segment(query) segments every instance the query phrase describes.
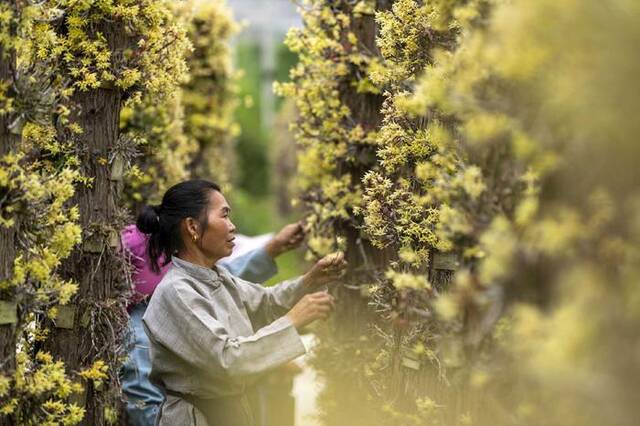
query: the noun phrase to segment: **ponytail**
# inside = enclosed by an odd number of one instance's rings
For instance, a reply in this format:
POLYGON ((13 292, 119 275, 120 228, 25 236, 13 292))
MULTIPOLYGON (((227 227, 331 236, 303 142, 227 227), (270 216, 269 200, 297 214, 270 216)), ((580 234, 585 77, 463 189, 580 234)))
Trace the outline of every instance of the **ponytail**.
POLYGON ((166 265, 174 253, 184 247, 180 230, 180 225, 183 219, 191 217, 200 221, 203 231, 206 227, 206 214, 210 191, 220 191, 219 185, 206 180, 194 179, 179 183, 171 187, 164 195, 161 204, 156 206, 145 206, 139 214, 136 225, 141 232, 149 235, 148 250, 151 268, 156 273, 160 272, 160 267, 166 265), (165 259, 163 265, 159 265, 159 260, 162 256, 165 259))

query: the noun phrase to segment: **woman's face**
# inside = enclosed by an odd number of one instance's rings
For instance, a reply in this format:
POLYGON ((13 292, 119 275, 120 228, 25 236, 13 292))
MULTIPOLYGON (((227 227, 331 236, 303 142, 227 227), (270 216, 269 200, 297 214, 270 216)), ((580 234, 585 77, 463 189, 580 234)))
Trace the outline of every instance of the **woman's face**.
POLYGON ((209 197, 209 202, 207 212, 207 226, 201 236, 198 246, 207 258, 217 260, 231 255, 234 245, 235 233, 236 229, 230 218, 230 208, 224 196, 219 191, 211 191, 209 197))

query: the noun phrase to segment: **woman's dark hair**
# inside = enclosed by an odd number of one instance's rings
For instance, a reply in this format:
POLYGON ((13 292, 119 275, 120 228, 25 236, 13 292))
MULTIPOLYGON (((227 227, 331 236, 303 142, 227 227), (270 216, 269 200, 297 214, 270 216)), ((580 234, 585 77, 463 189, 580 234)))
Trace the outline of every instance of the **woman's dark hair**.
POLYGON ((209 200, 210 191, 220 191, 220 186, 210 181, 198 179, 193 179, 176 184, 166 191, 160 205, 154 206, 145 206, 138 216, 136 225, 140 231, 146 234, 150 234, 148 249, 152 270, 157 273, 160 271, 159 258, 164 256, 163 266, 167 264, 175 252, 183 247, 183 243, 180 231, 180 224, 183 219, 190 217, 200 221, 203 233, 207 223, 205 216, 209 200))

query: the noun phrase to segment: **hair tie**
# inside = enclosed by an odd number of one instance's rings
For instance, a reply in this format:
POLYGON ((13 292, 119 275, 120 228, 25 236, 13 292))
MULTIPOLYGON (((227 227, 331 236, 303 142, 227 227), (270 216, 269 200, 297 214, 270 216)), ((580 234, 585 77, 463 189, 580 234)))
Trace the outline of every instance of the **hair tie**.
POLYGON ((156 215, 156 220, 159 225, 160 221, 160 214, 161 206, 159 205, 154 205, 156 206, 152 206, 152 208, 154 211, 156 215))

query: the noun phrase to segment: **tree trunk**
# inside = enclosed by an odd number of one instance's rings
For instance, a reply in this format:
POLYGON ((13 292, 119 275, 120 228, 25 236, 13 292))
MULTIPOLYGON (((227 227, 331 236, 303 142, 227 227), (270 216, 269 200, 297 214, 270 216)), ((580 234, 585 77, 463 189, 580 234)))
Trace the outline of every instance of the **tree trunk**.
MULTIPOLYGON (((16 324, 12 323, 0 324, 0 374, 12 378, 16 365, 16 324)), ((11 278, 13 267, 13 263, 16 254, 15 241, 16 231, 15 227, 6 228, 0 225, 0 282, 11 278)), ((12 97, 13 73, 16 63, 15 51, 12 49, 8 51, 0 43, 0 82, 7 83, 9 87, 7 95, 12 97)), ((0 115, 0 158, 14 148, 19 140, 19 135, 14 134, 9 130, 10 119, 9 114, 0 115)), ((12 289, 0 293, 0 302, 7 311, 13 310, 12 304, 16 293, 12 289)), ((10 416, 1 416, 0 425, 8 425, 15 424, 14 419, 10 416)), ((15 36, 15 26, 10 29, 10 36, 15 36)), ((0 199, 5 190, 0 187, 0 199)))
MULTIPOLYGON (((335 231, 338 235, 345 235, 347 246, 346 250, 348 265, 347 280, 351 282, 361 282, 362 278, 357 271, 361 270, 363 266, 370 264, 371 267, 386 263, 384 254, 371 246, 368 240, 360 238, 360 230, 352 225, 337 224, 335 231)), ((344 84, 341 90, 341 100, 351 111, 350 117, 354 123, 361 125, 366 130, 373 130, 379 128, 383 117, 380 112, 383 100, 383 96, 366 93, 358 93, 352 84, 344 84)), ((356 337, 363 332, 368 320, 366 302, 358 291, 339 288, 341 302, 335 316, 336 320, 340 325, 339 332, 347 338, 356 337)), ((353 183, 360 183, 364 175, 374 164, 376 146, 360 145, 358 158, 364 159, 355 165, 347 163, 338 166, 338 172, 349 174, 353 183)), ((375 41, 376 35, 376 25, 374 16, 365 15, 360 18, 353 18, 351 29, 358 39, 369 51, 374 52, 378 51, 375 41)), ((384 1, 379 3, 388 3, 384 1)))
MULTIPOLYGON (((346 239, 346 258, 348 266, 345 282, 350 283, 349 287, 341 286, 336 287, 336 297, 339 302, 331 322, 331 336, 324 336, 332 341, 322 343, 334 347, 344 347, 365 349, 371 342, 362 342, 361 337, 370 334, 368 328, 374 317, 368 307, 368 299, 359 287, 372 283, 370 272, 388 263, 391 251, 386 250, 382 251, 373 247, 368 239, 362 238, 360 230, 351 223, 338 223, 333 231, 346 239)), ((360 374, 352 374, 343 369, 329 373, 325 392, 330 392, 332 401, 340 401, 339 406, 327 413, 325 419, 327 425, 338 425, 346 424, 359 425, 371 424, 366 405, 366 396, 370 390, 360 374)), ((380 94, 359 93, 352 84, 345 82, 340 89, 341 102, 350 108, 350 121, 368 131, 374 130, 380 127, 382 119, 381 109, 383 98, 380 94)), ((358 151, 356 155, 359 160, 356 164, 347 162, 338 165, 337 173, 350 175, 352 184, 360 184, 365 173, 375 165, 376 147, 362 144, 353 147, 358 151)), ((351 31, 355 34, 361 44, 370 52, 379 52, 375 41, 377 33, 375 18, 371 14, 356 18, 352 16, 351 31)), ((360 361, 356 356, 348 359, 334 360, 339 363, 356 363, 360 361)), ((387 1, 379 1, 376 10, 387 8, 387 1)))
MULTIPOLYGON (((117 408, 119 393, 117 376, 123 344, 122 339, 126 316, 122 295, 124 290, 120 272, 122 268, 118 253, 119 232, 117 205, 118 182, 112 180, 108 161, 118 138, 122 93, 118 88, 102 88, 87 91, 78 91, 73 97, 73 109, 72 120, 81 126, 84 131, 76 139, 83 174, 93 179, 91 185, 79 185, 72 200, 79 208, 83 242, 61 266, 61 275, 75 280, 79 287, 77 294, 67 310, 73 318, 73 328, 53 328, 47 344, 54 357, 64 361, 69 371, 77 371, 90 366, 97 360, 103 360, 109 368, 109 377, 98 390, 90 382, 78 401, 85 406, 86 414, 82 425, 102 425, 108 423, 105 419, 105 407, 117 408)), ((125 29, 110 23, 100 29, 106 38, 112 52, 122 51, 127 44, 125 29)))

